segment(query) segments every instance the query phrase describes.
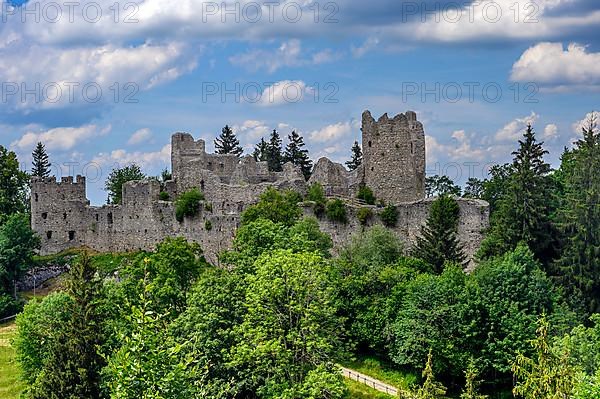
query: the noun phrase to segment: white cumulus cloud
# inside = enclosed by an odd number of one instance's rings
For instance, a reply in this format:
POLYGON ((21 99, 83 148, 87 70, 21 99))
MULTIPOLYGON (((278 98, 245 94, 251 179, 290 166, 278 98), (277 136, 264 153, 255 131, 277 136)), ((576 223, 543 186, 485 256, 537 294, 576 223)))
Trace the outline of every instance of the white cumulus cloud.
POLYGON ((79 127, 60 127, 42 131, 28 131, 19 139, 11 143, 11 147, 25 150, 33 148, 37 142, 41 142, 45 144, 46 148, 50 150, 71 150, 77 145, 94 138, 108 134, 111 130, 111 126, 102 127, 92 124, 79 127))
POLYGON ((143 143, 147 141, 152 137, 152 133, 150 129, 146 128, 142 128, 133 133, 129 139, 128 142, 129 145, 135 145, 143 143))
POLYGON ((528 48, 512 66, 511 79, 515 81, 526 82, 536 82, 542 86, 556 89, 581 88, 600 85, 600 53, 589 52, 586 47, 572 42, 565 49, 562 43, 556 43, 544 42, 528 48))
POLYGON ((528 124, 533 124, 539 119, 539 115, 532 111, 530 115, 515 119, 505 125, 495 133, 495 141, 506 142, 516 142, 522 135, 524 131, 528 124))
POLYGON ((354 128, 354 124, 350 121, 328 125, 318 130, 315 130, 309 133, 310 140, 317 142, 329 142, 340 139, 351 134, 354 128))

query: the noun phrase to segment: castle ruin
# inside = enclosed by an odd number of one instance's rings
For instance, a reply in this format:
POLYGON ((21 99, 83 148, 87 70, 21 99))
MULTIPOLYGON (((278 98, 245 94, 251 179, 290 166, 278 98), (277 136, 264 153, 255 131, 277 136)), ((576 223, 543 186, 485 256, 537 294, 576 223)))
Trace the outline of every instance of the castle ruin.
MULTIPOLYGON (((300 170, 291 164, 285 164, 282 172, 269 171, 266 162, 258 162, 251 156, 238 157, 234 155, 207 154, 204 140, 196 140, 188 133, 173 133, 171 155, 172 179, 162 184, 154 179, 129 182, 123 186, 122 205, 91 206, 86 196, 86 182, 83 176, 44 179, 34 178, 31 184, 32 229, 42 238, 41 254, 52 254, 73 247, 87 247, 102 252, 122 252, 152 249, 167 236, 182 236, 201 245, 209 262, 217 262, 219 253, 230 246, 244 209, 258 201, 261 193, 269 187, 295 190, 304 194, 310 184, 318 182, 324 187, 327 196, 346 199, 348 223, 332 222, 323 216, 318 219, 322 230, 332 236, 336 249, 348 241, 351 235, 363 228, 356 216, 358 209, 367 205, 358 203, 355 198, 360 186, 365 185, 372 189, 377 199, 397 206, 399 216, 397 225, 391 229, 409 247, 414 243, 428 215, 431 198, 425 199, 425 136, 423 126, 411 110, 390 119, 386 113, 376 121, 367 110, 362 114, 362 145, 364 157, 362 166, 351 172, 342 165, 325 158, 319 158, 307 183, 300 170), (198 188, 205 196, 204 204, 197 215, 179 222, 175 217, 175 198, 191 188, 198 188)), ((484 200, 458 199, 460 207, 459 237, 468 255, 472 256, 480 244, 489 219, 489 206, 484 200)), ((372 206, 374 215, 367 224, 381 224, 378 214, 383 208, 372 206)), ((306 204, 304 214, 313 216, 312 207, 306 204)))

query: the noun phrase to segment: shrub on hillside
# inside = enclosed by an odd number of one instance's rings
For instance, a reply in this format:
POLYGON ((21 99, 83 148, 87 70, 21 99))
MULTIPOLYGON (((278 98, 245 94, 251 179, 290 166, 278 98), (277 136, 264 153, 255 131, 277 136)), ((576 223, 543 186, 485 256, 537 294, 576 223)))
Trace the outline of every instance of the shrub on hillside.
POLYGON ((398 211, 395 205, 387 205, 382 212, 381 211, 380 217, 384 225, 388 227, 392 227, 396 226, 398 219, 398 211))
POLYGON ((357 217, 361 225, 366 225, 368 221, 373 215, 373 213, 371 209, 366 207, 363 207, 359 209, 357 213, 357 217))
POLYGON ((339 199, 333 199, 328 202, 326 206, 326 215, 331 221, 335 221, 345 223, 347 222, 347 214, 344 202, 339 199))
POLYGON ((175 205, 176 209, 176 218, 179 222, 183 221, 185 217, 193 217, 199 212, 200 208, 200 203, 204 198, 203 194, 196 188, 190 190, 181 194, 177 200, 175 205))
POLYGON ((362 200, 366 202, 366 203, 370 205, 374 205, 376 199, 371 189, 365 185, 362 185, 359 189, 357 196, 357 198, 362 200))

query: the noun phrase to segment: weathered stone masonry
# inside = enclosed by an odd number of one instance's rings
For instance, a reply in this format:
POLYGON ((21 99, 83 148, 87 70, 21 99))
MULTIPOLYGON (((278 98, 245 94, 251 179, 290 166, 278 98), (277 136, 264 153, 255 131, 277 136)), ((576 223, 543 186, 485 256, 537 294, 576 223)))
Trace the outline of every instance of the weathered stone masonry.
MULTIPOLYGON (((308 185, 317 182, 321 183, 329 196, 354 198, 361 184, 365 184, 373 190, 377 198, 398 206, 399 220, 393 231, 410 247, 427 217, 431 199, 424 199, 425 159, 425 141, 423 127, 411 110, 391 119, 385 114, 376 122, 367 110, 363 115, 363 165, 353 172, 348 171, 341 165, 322 157, 316 164, 311 179, 306 183, 299 169, 290 164, 285 164, 283 172, 270 172, 265 162, 256 162, 251 156, 239 157, 231 155, 206 154, 204 140, 195 140, 188 133, 175 133, 172 137, 172 179, 162 187, 156 180, 130 182, 124 185, 122 205, 91 206, 87 199, 85 177, 65 177, 59 182, 54 178, 32 180, 32 228, 42 237, 42 254, 56 253, 68 248, 85 246, 100 251, 129 251, 152 248, 167 236, 181 236, 201 244, 209 260, 216 262, 218 253, 230 245, 243 210, 257 201, 261 193, 268 187, 306 192, 308 185), (171 199, 194 186, 205 194, 206 200, 199 214, 180 223, 176 221, 174 202, 160 200, 161 189, 166 191, 171 199)), ((482 239, 482 232, 488 225, 489 213, 488 204, 483 201, 458 199, 461 211, 459 235, 469 255, 474 253, 482 239)), ((348 241, 351 235, 362 228, 355 216, 358 207, 354 201, 348 201, 349 223, 332 223, 324 218, 319 219, 322 230, 331 234, 337 248, 348 241)), ((369 224, 381 223, 376 215, 369 224)), ((305 207, 305 214, 311 215, 311 207, 305 207)), ((381 210, 373 206, 375 215, 381 210)))

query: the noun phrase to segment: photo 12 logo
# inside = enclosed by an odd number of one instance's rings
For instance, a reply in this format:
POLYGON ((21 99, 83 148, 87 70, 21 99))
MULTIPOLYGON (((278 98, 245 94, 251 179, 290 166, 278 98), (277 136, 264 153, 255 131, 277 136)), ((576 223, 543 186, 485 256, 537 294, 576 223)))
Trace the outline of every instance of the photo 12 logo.
POLYGON ((131 24, 138 23, 139 4, 132 2, 128 2, 122 3, 116 2, 108 6, 95 2, 76 2, 72 1, 60 2, 27 2, 19 6, 12 5, 8 2, 3 2, 1 11, 3 24, 7 22, 12 18, 18 18, 21 23, 32 22, 38 23, 42 22, 47 23, 73 23, 81 21, 88 23, 97 23, 104 18, 109 19, 115 23, 124 23, 131 24))
POLYGON ((534 104, 539 102, 537 95, 540 89, 536 83, 530 82, 522 84, 518 83, 513 83, 507 86, 494 82, 402 82, 402 100, 405 104, 410 101, 419 101, 423 103, 456 103, 462 101, 467 101, 473 103, 478 100, 488 103, 497 103, 506 96, 513 102, 518 103, 534 104))
MULTIPOLYGON (((338 23, 339 5, 335 2, 305 2, 283 1, 245 2, 238 1, 234 2, 201 2, 197 4, 196 21, 203 23, 215 22, 228 23, 297 23, 301 21, 328 24, 338 23)), ((102 4, 93 1, 85 2, 68 1, 62 2, 49 1, 51 2, 28 2, 17 6, 5 1, 1 6, 2 22, 6 23, 12 18, 17 18, 20 22, 71 23, 82 21, 88 23, 97 23, 104 18, 115 23, 135 24, 140 22, 140 4, 135 2, 115 2, 111 4, 102 4)))
POLYGON ((280 82, 247 82, 243 83, 211 82, 202 82, 201 93, 202 91, 202 103, 216 102, 225 103, 247 103, 261 105, 268 105, 291 104, 307 101, 317 103, 332 104, 339 103, 337 96, 340 87, 335 82, 315 83, 309 85, 302 81, 282 81, 280 82))
POLYGON ((120 83, 116 82, 104 88, 97 82, 49 82, 45 83, 35 82, 31 83, 21 82, 2 82, 0 85, 0 104, 72 104, 78 102, 93 104, 103 101, 117 103, 138 103, 139 101, 136 97, 139 91, 139 85, 133 82, 120 83))

